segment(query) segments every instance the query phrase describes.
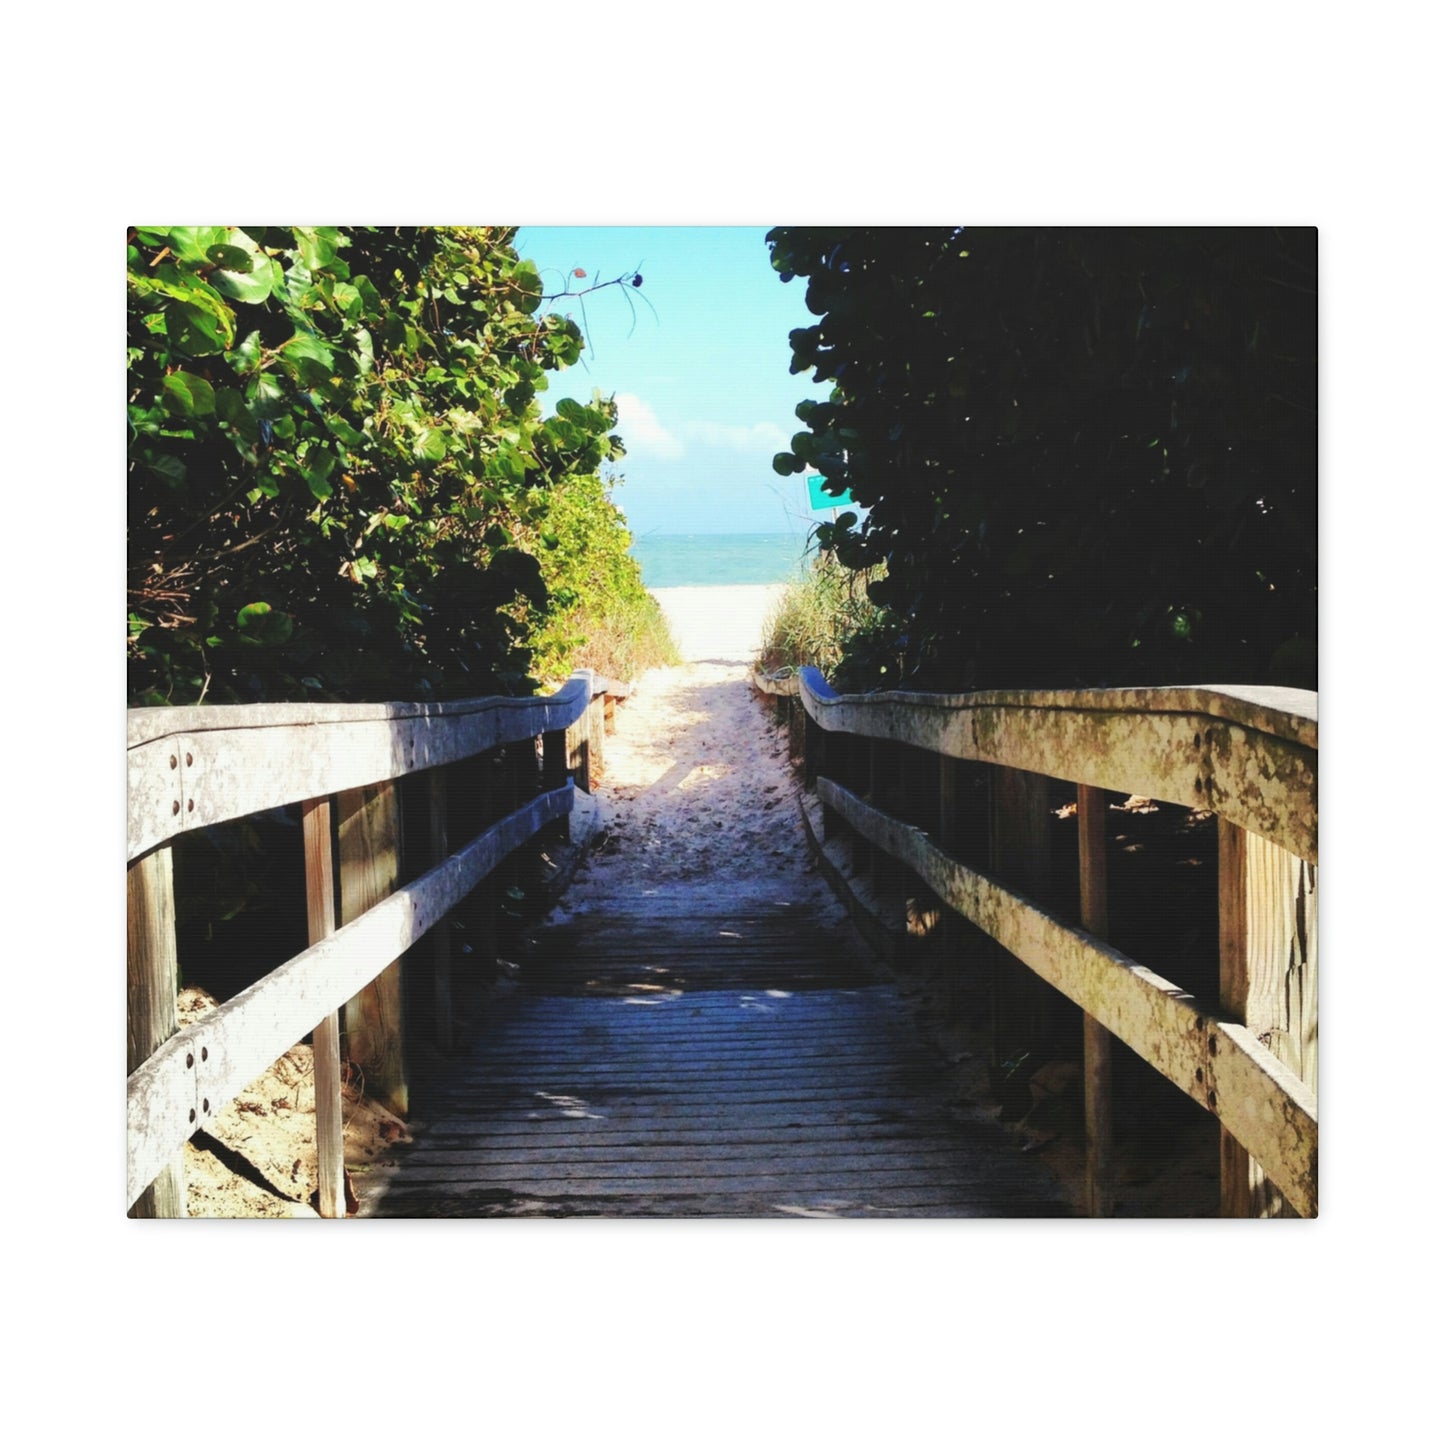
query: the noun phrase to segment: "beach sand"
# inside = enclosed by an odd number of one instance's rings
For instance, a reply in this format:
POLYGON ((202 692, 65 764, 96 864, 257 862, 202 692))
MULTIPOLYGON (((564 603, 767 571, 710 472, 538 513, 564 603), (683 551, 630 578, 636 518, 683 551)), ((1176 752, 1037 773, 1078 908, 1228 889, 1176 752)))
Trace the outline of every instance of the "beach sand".
POLYGON ((651 588, 666 615, 686 662, 750 663, 761 646, 763 631, 769 616, 788 587, 785 583, 760 585, 651 588))
POLYGON ((799 780, 788 765, 786 735, 772 725, 770 704, 753 692, 749 679, 767 617, 787 587, 780 585, 654 588, 686 660, 682 666, 647 671, 616 715, 616 732, 606 737, 597 795, 609 841, 587 864, 562 905, 569 912, 605 911, 620 899, 647 898, 695 907, 763 898, 804 899, 823 910, 841 909, 813 870, 798 813, 799 780))

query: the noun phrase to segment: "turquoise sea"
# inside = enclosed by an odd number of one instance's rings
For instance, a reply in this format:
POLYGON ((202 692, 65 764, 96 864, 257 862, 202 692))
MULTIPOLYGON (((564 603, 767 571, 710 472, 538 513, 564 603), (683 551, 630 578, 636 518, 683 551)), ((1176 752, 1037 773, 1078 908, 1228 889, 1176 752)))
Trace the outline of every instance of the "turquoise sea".
POLYGON ((807 537, 797 534, 718 534, 672 535, 653 534, 635 539, 630 551, 641 566, 644 585, 650 588, 755 585, 793 581, 804 571, 807 537))

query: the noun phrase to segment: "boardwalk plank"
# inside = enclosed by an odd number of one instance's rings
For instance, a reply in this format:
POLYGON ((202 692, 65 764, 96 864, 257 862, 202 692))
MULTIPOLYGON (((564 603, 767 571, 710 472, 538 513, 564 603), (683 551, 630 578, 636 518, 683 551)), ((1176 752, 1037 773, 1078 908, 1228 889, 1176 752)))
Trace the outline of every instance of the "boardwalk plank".
POLYGON ((575 920, 545 931, 468 1056, 419 1070, 415 1093, 416 1143, 360 1178, 363 1215, 406 1217, 1055 1217, 1069 1213, 1053 1180, 1004 1130, 971 1114, 958 1096, 951 1069, 922 1039, 907 1001, 877 978, 857 942, 810 910, 754 909, 747 913, 612 913, 604 920, 575 920))

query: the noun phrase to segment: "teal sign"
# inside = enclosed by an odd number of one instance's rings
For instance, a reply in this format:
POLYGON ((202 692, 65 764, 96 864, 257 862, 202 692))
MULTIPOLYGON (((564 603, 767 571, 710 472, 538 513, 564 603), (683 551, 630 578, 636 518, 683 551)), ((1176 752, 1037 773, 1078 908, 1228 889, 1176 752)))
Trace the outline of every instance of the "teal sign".
POLYGON ((841 506, 854 504, 851 494, 847 489, 840 497, 831 496, 823 491, 824 478, 819 473, 812 473, 806 477, 811 510, 829 510, 841 506))

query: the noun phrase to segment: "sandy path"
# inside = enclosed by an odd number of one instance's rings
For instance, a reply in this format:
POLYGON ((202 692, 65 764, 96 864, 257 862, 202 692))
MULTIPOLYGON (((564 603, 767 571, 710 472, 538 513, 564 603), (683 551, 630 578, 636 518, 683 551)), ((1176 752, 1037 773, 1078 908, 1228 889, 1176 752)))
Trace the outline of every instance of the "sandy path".
POLYGON ((562 901, 568 914, 619 905, 635 907, 638 898, 693 908, 732 904, 750 898, 790 898, 842 911, 810 864, 798 810, 799 784, 788 764, 785 734, 771 725, 771 708, 754 694, 748 678, 766 620, 784 586, 673 587, 655 590, 686 660, 684 666, 648 672, 616 714, 616 732, 605 739, 604 760, 597 792, 607 834, 562 901))
POLYGON ((787 588, 786 583, 750 586, 704 587, 678 587, 652 590, 662 606, 685 661, 747 663, 756 655, 769 616, 787 588))
POLYGON ((787 898, 842 912, 810 864, 797 806, 798 784, 787 762, 786 735, 771 725, 770 710, 752 691, 746 665, 703 662, 648 673, 616 715, 616 732, 607 737, 598 792, 606 834, 562 902, 567 915, 652 899, 659 907, 733 905, 748 899, 787 898))

